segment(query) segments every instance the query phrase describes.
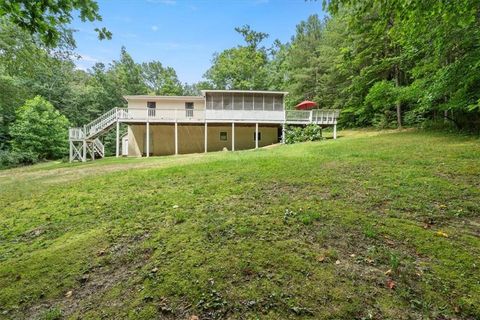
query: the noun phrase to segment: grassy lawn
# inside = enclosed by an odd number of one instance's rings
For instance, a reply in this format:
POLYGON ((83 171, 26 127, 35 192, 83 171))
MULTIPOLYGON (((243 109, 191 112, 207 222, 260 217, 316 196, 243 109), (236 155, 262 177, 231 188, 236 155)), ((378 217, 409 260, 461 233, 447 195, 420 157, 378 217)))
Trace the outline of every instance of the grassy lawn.
POLYGON ((468 137, 411 131, 385 132, 343 132, 341 139, 274 147, 255 151, 229 152, 144 159, 106 159, 84 164, 47 163, 25 168, 0 171, 0 318, 79 319, 109 318, 114 319, 189 319, 193 314, 202 319, 421 319, 480 319, 480 140, 468 137))

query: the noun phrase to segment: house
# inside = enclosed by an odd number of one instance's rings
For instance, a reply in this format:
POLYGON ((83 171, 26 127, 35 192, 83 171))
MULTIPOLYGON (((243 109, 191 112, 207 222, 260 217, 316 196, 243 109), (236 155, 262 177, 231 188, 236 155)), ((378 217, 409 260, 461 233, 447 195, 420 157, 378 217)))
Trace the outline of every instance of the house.
POLYGON ((287 92, 269 91, 221 90, 204 90, 200 96, 169 96, 129 95, 124 97, 128 104, 128 108, 114 108, 83 127, 69 129, 70 151, 70 161, 77 160, 86 161, 89 154, 92 159, 104 156, 104 147, 99 137, 112 129, 116 129, 116 156, 124 155, 137 157, 206 152, 212 151, 254 149, 283 141, 285 124, 302 125, 314 123, 324 126, 333 126, 335 139, 338 110, 286 110, 284 100, 287 92), (120 123, 128 125, 126 136, 120 137, 120 123), (120 150, 120 139, 123 143, 120 150))

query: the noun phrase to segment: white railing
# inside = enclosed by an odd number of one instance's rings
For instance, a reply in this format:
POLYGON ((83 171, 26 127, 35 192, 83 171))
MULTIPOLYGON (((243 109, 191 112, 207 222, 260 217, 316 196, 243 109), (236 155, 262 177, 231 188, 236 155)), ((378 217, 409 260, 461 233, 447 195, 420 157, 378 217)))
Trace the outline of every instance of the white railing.
POLYGON ((185 109, 164 109, 142 108, 119 108, 117 113, 118 119, 123 120, 146 121, 146 120, 171 121, 205 121, 205 110, 185 109))
POLYGON ((318 123, 321 124, 336 124, 338 116, 339 116, 339 110, 312 110, 312 122, 318 123))
POLYGON ((285 111, 259 110, 214 110, 208 109, 205 114, 207 120, 216 121, 261 121, 259 122, 266 121, 283 122, 285 119, 285 111))
POLYGON ((118 114, 118 108, 114 108, 100 116, 86 125, 84 127, 84 131, 87 137, 90 137, 95 135, 96 134, 101 132, 117 121, 118 114))
POLYGON ((287 122, 304 123, 330 124, 336 124, 339 113, 339 110, 317 109, 313 110, 285 110, 285 119, 287 122))
POLYGON ((95 150, 101 155, 99 156, 104 157, 105 153, 104 146, 102 142, 97 138, 93 141, 94 148, 94 152, 95 150))
POLYGON ((205 110, 172 108, 173 109, 133 108, 113 108, 89 123, 82 128, 69 128, 69 140, 79 140, 92 138, 97 136, 106 130, 119 120, 130 121, 175 122, 173 121, 186 122, 225 121, 266 122, 282 122, 304 124, 310 123, 325 124, 336 124, 339 113, 339 110, 287 110, 283 111, 265 110, 217 110, 209 109, 205 110))
POLYGON ((69 131, 69 139, 72 140, 79 140, 84 139, 84 133, 82 129, 83 128, 70 128, 69 131))
POLYGON ((311 111, 301 110, 286 110, 285 113, 285 117, 286 121, 291 121, 306 122, 310 122, 312 113, 311 111))

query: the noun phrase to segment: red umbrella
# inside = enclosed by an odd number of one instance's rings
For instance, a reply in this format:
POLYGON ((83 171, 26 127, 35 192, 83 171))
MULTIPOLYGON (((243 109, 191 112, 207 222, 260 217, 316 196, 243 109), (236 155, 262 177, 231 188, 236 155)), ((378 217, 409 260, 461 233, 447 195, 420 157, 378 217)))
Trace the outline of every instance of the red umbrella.
POLYGON ((312 109, 316 107, 317 107, 317 103, 310 101, 306 100, 300 103, 295 106, 295 109, 300 110, 307 110, 312 109))

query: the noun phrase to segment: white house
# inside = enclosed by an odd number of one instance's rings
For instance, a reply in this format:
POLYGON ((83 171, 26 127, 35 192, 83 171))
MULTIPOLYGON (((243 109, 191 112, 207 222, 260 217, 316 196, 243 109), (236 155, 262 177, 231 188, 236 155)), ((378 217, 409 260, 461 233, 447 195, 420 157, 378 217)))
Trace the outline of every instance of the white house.
POLYGON ((200 96, 167 96, 133 95, 124 97, 128 104, 128 108, 114 108, 83 127, 69 129, 70 149, 70 161, 77 160, 86 161, 89 154, 93 158, 105 155, 103 145, 98 138, 112 128, 117 130, 116 155, 143 156, 206 152, 210 151, 251 149, 269 145, 283 141, 285 124, 304 125, 314 123, 324 126, 333 126, 335 139, 338 110, 285 110, 284 101, 287 92, 231 90, 204 90, 200 96), (128 134, 122 138, 122 151, 120 147, 120 123, 128 124, 128 134))

